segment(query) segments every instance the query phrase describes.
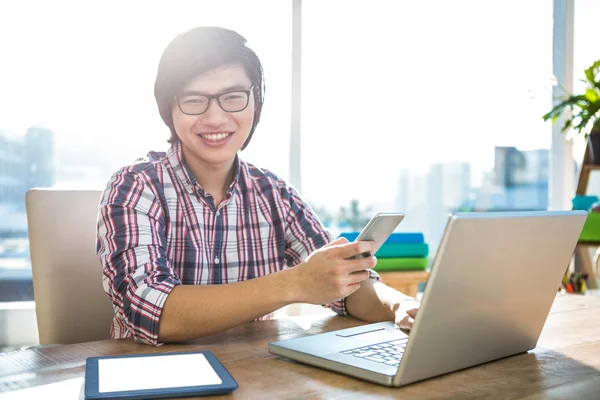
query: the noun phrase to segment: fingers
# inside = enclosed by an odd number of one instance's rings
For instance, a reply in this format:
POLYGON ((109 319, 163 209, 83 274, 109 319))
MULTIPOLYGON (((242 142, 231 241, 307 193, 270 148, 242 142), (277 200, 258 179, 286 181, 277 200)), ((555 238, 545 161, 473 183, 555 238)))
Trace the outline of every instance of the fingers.
POLYGON ((351 260, 344 260, 342 266, 343 269, 347 272, 353 272, 365 270, 374 268, 377 262, 376 258, 372 256, 364 258, 351 260))
POLYGON ((416 298, 411 297, 407 297, 397 304, 394 310, 396 318, 395 323, 402 329, 408 331, 412 330, 413 325, 417 315, 420 303, 416 298))
POLYGON ((345 243, 349 243, 347 239, 343 237, 341 237, 323 246, 323 248, 332 247, 333 247, 345 244, 345 243))
POLYGON ((400 328, 406 331, 410 331, 412 329, 414 322, 414 317, 409 316, 411 315, 407 315, 396 324, 400 327, 400 328))
POLYGON ((350 284, 357 283, 370 279, 370 275, 369 271, 363 269, 363 270, 350 273, 348 276, 350 280, 350 284))
POLYGON ((407 314, 414 319, 417 316, 418 308, 414 308, 406 311, 407 314))
POLYGON ((357 241, 359 242, 354 242, 342 244, 335 246, 335 251, 337 256, 347 259, 354 256, 359 255, 363 253, 369 253, 373 255, 375 251, 375 243, 372 241, 357 241))

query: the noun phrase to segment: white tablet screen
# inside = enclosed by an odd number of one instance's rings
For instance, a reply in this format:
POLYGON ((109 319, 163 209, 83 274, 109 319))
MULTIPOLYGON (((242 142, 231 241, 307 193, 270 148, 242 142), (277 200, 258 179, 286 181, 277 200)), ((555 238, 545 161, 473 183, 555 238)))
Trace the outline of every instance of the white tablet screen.
POLYGON ((107 359, 98 359, 99 387, 99 393, 182 387, 214 385, 222 384, 222 381, 203 354, 188 354, 170 355, 153 356, 107 359))

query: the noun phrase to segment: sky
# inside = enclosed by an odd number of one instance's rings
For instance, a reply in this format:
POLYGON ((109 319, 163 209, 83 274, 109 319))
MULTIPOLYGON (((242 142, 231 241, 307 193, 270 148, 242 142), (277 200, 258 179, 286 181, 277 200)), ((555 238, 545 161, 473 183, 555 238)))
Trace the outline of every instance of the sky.
MULTIPOLYGON (((303 0, 302 77, 302 193, 315 204, 336 207, 355 197, 366 203, 395 198, 399 170, 407 168, 422 173, 434 162, 470 162, 475 172, 493 167, 494 146, 516 146, 522 149, 549 148, 551 127, 540 118, 551 106, 552 62, 552 0, 479 1, 475 0, 369 1, 303 0)), ((196 25, 220 25, 239 31, 261 58, 266 75, 266 101, 259 129, 242 157, 287 179, 291 104, 291 1, 174 1, 157 3, 115 0, 99 2, 65 1, 0 2, 0 131, 19 134, 35 123, 56 131, 58 147, 105 155, 115 168, 153 150, 165 150, 169 133, 159 116, 152 92, 159 56, 173 36, 196 25)), ((599 1, 576 0, 576 72, 600 56, 589 51, 594 16, 600 13, 599 1)))

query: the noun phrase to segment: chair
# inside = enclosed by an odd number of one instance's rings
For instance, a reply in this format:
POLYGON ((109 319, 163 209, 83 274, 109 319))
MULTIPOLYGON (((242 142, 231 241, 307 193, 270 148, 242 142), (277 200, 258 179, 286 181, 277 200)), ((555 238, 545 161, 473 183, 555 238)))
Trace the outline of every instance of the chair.
POLYGON ((96 222, 102 190, 71 190, 53 189, 30 189, 26 195, 26 206, 34 295, 40 344, 66 344, 109 339, 111 322, 114 316, 112 305, 102 286, 102 267, 96 256, 96 222))

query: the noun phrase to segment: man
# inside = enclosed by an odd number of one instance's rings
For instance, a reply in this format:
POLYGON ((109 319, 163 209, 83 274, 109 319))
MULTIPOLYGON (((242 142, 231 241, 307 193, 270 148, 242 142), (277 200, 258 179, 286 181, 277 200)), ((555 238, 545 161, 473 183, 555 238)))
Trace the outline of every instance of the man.
POLYGON ((377 274, 370 270, 376 263, 375 257, 347 260, 351 256, 375 250, 372 242, 349 243, 344 239, 333 240, 311 208, 292 187, 272 173, 241 160, 237 153, 248 145, 259 121, 263 103, 264 81, 261 62, 237 32, 216 27, 198 27, 175 37, 162 55, 155 84, 155 94, 160 114, 171 132, 171 147, 167 153, 150 152, 147 158, 122 168, 111 177, 99 205, 97 252, 103 266, 103 284, 116 312, 111 335, 114 339, 133 336, 138 342, 154 345, 197 338, 217 333, 256 319, 267 319, 277 309, 296 302, 326 305, 342 315, 349 314, 370 322, 392 320, 409 329, 416 312, 417 302, 380 282, 377 274))

